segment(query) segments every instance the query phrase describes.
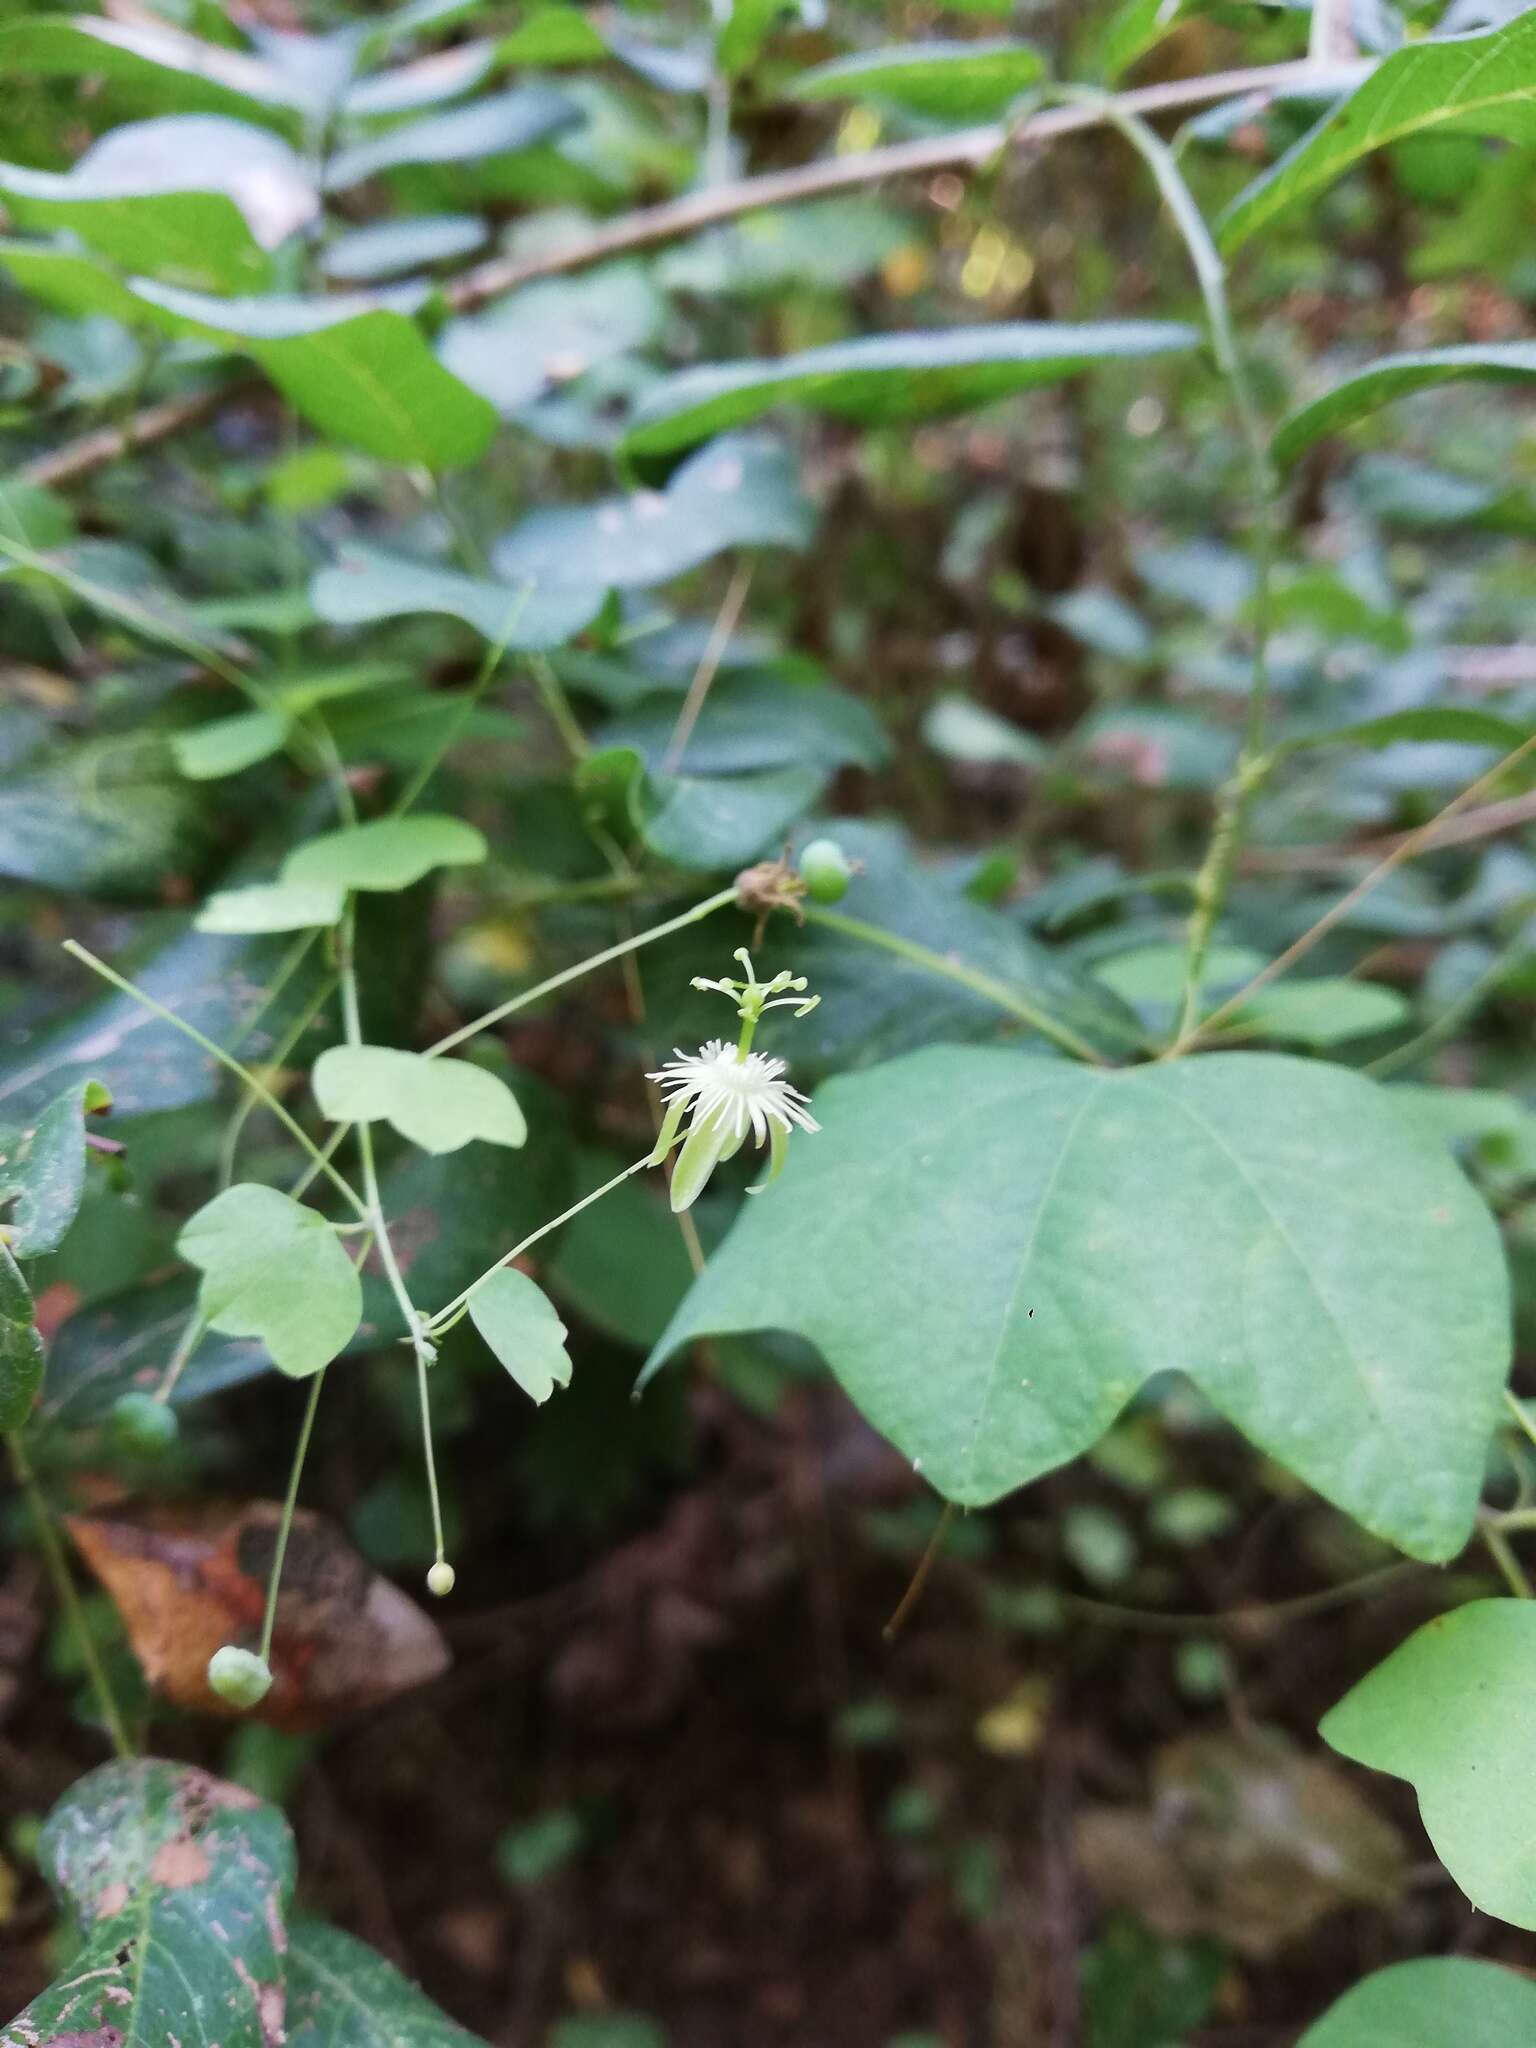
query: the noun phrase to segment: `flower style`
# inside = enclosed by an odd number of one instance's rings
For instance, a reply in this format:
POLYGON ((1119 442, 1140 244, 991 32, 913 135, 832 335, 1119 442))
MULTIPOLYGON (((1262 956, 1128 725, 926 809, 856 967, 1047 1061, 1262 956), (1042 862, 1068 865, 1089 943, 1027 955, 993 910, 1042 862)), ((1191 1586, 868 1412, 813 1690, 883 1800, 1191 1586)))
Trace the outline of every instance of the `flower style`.
POLYGON ((676 1048, 674 1059, 649 1076, 661 1086, 668 1107, 650 1163, 661 1164, 676 1142, 687 1119, 687 1131, 671 1180, 671 1206, 676 1213, 687 1209, 703 1190, 717 1164, 734 1156, 750 1135, 755 1145, 770 1147, 770 1172, 750 1193, 770 1184, 783 1168, 791 1129, 820 1130, 803 1093, 788 1083, 786 1061, 750 1050, 757 1022, 769 1007, 789 1006, 803 1017, 820 999, 804 997, 805 981, 782 972, 767 983, 759 982, 745 948, 736 953, 746 971, 745 982, 695 980, 694 986, 728 995, 736 1003, 742 1027, 738 1042, 712 1038, 691 1056, 676 1048))

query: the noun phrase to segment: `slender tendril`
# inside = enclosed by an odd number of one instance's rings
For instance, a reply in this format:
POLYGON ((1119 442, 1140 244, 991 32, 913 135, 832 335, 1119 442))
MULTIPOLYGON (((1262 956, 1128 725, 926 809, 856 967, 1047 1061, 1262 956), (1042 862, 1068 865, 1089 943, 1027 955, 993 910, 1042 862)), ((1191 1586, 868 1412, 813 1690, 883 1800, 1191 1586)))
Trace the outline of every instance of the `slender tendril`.
POLYGON ((327 1368, 323 1367, 313 1375, 297 1442, 280 1519, 270 1572, 258 1655, 265 1664, 270 1662, 280 1585, 302 1474, 308 1451, 321 1390, 327 1368))
POLYGON ((279 1121, 357 1214, 367 1217, 366 1204, 274 1094, 244 1064, 196 1028, 125 978, 72 938, 63 942, 63 949, 151 1013, 164 1020, 241 1081, 244 1085, 279 1121))
POLYGON ((519 1011, 607 964, 696 923, 736 901, 735 886, 720 891, 677 916, 595 954, 484 1013, 427 1047, 428 1056, 441 1055, 519 1011))
POLYGON ((498 1273, 556 1229, 604 1197, 651 1163, 651 1155, 647 1154, 580 1199, 560 1214, 541 1225, 502 1256, 425 1323, 424 1330, 434 1339, 442 1336, 460 1320, 473 1296, 498 1273))
POLYGON ((136 1753, 94 1642, 50 1510, 34 1474, 19 1432, 10 1432, 6 1438, 11 1464, 19 1487, 31 1511, 44 1561, 83 1663, 107 1733, 119 1758, 129 1759, 136 1753))
POLYGON ((988 1000, 1084 1062, 1105 1065, 1105 1056, 1060 1020, 1043 1011, 1006 984, 901 935, 809 901, 802 906, 804 919, 892 954, 928 972, 949 980, 988 1000))

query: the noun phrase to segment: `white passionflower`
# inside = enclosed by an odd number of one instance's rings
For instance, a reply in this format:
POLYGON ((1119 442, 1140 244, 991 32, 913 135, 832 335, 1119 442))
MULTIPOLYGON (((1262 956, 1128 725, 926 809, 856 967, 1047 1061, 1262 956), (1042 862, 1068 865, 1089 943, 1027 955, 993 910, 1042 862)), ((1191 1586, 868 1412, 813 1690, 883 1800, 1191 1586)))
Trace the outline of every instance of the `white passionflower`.
POLYGON ((649 1077, 660 1085, 667 1108, 650 1163, 661 1164, 688 1125, 671 1181, 671 1206, 678 1213, 692 1205, 718 1164, 734 1156, 750 1136, 757 1146, 769 1146, 770 1168, 761 1186, 769 1185, 782 1169, 792 1128, 819 1131, 804 1094, 787 1081, 787 1062, 749 1049, 757 1023, 765 1009, 787 1004, 803 1016, 818 1000, 804 997, 805 982, 782 972, 767 983, 760 983, 744 949, 737 954, 747 971, 744 983, 699 980, 694 985, 726 994, 737 1004, 743 1028, 737 1043, 713 1038, 692 1055, 676 1049, 673 1059, 649 1077))

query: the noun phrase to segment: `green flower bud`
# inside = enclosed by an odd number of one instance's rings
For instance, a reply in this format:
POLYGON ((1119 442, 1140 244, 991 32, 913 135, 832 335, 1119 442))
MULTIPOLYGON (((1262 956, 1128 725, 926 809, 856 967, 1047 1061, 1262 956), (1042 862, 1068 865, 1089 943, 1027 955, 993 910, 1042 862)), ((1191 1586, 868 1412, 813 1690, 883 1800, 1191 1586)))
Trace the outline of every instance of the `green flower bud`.
POLYGON ((242 1710, 252 1707, 264 1698, 272 1685, 272 1673, 266 1661, 255 1653, 227 1643, 216 1651, 209 1661, 207 1677, 211 1690, 227 1702, 242 1710))
POLYGON ((123 1447, 143 1452, 153 1452, 166 1448, 177 1438, 179 1426, 178 1420, 170 1405, 143 1391, 131 1391, 119 1397, 109 1413, 113 1436, 123 1447))
POLYGON ((426 1576, 426 1582, 430 1591, 437 1597, 443 1597, 451 1593, 455 1584, 456 1576, 453 1566, 441 1558, 431 1566, 426 1576))
POLYGON ((832 839, 822 838, 812 842, 804 848, 799 857, 798 868, 810 896, 817 902, 830 905, 839 901, 845 894, 854 869, 840 845, 832 839))

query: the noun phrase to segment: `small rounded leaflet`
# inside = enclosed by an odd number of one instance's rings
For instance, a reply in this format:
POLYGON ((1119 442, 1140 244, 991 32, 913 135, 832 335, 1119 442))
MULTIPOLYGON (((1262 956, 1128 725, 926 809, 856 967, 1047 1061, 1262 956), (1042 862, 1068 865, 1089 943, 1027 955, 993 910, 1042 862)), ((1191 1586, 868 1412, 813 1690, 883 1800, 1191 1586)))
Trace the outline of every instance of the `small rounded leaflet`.
POLYGON ((471 1062, 370 1045, 337 1045, 324 1051, 314 1065, 312 1082, 318 1104, 327 1119, 349 1123, 385 1120, 410 1142, 433 1154, 450 1153, 475 1140, 517 1148, 527 1140, 526 1121, 509 1088, 495 1075, 471 1062))

